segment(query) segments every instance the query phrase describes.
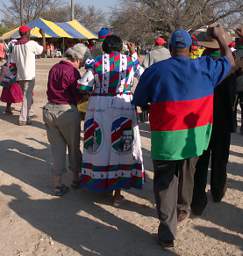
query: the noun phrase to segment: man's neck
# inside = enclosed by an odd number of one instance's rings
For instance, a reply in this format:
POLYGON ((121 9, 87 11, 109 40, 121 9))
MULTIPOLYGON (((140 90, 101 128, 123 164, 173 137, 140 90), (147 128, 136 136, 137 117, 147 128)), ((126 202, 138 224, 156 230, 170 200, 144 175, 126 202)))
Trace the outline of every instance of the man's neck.
POLYGON ((74 68, 79 69, 78 64, 77 62, 73 62, 67 59, 65 59, 65 61, 72 65, 74 68))

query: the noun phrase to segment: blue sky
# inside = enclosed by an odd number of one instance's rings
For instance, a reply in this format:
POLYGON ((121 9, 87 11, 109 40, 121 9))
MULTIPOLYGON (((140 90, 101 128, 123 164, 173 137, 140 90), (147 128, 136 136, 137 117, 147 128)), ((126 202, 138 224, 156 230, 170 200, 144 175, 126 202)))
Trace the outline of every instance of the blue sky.
POLYGON ((100 8, 106 10, 110 8, 108 7, 115 7, 118 3, 119 5, 119 0, 87 0, 89 1, 81 0, 74 0, 78 3, 86 5, 93 5, 97 7, 98 8, 100 8))
MULTIPOLYGON (((98 8, 102 9, 106 11, 108 11, 110 7, 116 7, 116 6, 119 2, 119 0, 75 0, 75 2, 85 6, 92 5, 96 6, 98 8)), ((6 0, 0 0, 0 6, 2 6, 2 3, 5 2, 6 4, 6 0)), ((62 2, 66 3, 71 2, 68 0, 62 0, 62 2)))

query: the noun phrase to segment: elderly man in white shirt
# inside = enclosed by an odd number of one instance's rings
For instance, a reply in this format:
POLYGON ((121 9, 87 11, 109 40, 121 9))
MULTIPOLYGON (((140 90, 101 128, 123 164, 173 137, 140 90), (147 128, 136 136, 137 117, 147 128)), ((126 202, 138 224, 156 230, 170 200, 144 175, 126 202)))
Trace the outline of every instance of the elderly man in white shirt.
POLYGON ((23 91, 24 96, 19 119, 19 125, 25 125, 30 124, 29 117, 29 113, 32 103, 33 99, 32 99, 34 84, 35 86, 35 77, 36 73, 35 66, 36 66, 35 61, 35 56, 42 54, 46 44, 45 38, 45 34, 40 30, 43 40, 43 46, 39 45, 36 41, 30 40, 30 34, 31 28, 24 25, 19 28, 19 33, 21 37, 15 45, 13 51, 13 60, 16 64, 17 70, 17 80, 21 86, 23 91))

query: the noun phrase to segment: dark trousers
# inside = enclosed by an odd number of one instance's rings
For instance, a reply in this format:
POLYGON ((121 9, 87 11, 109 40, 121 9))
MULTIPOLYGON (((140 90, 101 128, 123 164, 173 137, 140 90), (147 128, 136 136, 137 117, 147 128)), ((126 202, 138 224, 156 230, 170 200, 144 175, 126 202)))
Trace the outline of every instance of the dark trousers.
POLYGON ((207 202, 206 187, 207 183, 208 169, 211 155, 211 177, 210 184, 212 196, 215 201, 220 201, 224 194, 226 189, 227 169, 226 171, 229 155, 230 143, 231 137, 231 133, 228 131, 222 131, 223 127, 218 127, 218 129, 214 129, 212 135, 209 147, 207 151, 200 157, 196 166, 196 171, 194 181, 194 188, 192 204, 192 209, 200 207, 204 205, 205 208, 207 202))
POLYGON ((177 209, 189 212, 192 199, 195 169, 198 158, 192 158, 192 159, 173 161, 153 160, 154 168, 154 192, 157 210, 160 221, 158 232, 159 241, 164 242, 174 240, 176 235, 177 217, 177 209))

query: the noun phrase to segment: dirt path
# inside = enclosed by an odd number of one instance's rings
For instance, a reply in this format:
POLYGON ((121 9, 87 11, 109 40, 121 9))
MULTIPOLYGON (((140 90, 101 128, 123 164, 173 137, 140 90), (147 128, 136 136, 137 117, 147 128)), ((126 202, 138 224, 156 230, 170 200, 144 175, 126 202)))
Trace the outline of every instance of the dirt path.
MULTIPOLYGON (((178 238, 176 242, 176 253, 168 253, 162 252, 153 235, 156 231, 158 223, 153 204, 152 181, 152 168, 149 149, 150 145, 148 128, 145 124, 141 129, 145 162, 148 180, 143 191, 132 190, 125 193, 127 200, 119 209, 113 208, 106 198, 82 191, 72 191, 61 200, 50 195, 51 188, 50 184, 49 155, 48 144, 42 119, 41 108, 46 101, 45 93, 48 70, 55 60, 38 60, 37 75, 37 85, 35 89, 33 110, 37 115, 32 126, 18 127, 17 123, 19 106, 17 106, 13 117, 3 115, 4 104, 0 104, 0 194, 0 256, 76 256, 80 255, 91 256, 144 256, 181 255, 185 256, 210 255, 243 255, 243 138, 238 134, 233 135, 229 170, 228 189, 227 194, 223 202, 219 204, 213 204, 209 194, 209 204, 202 218, 189 219, 178 228, 178 238)), ((66 178, 68 185, 70 182, 70 174, 67 174, 66 178)))

